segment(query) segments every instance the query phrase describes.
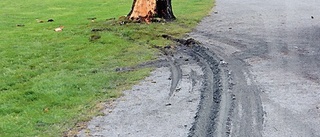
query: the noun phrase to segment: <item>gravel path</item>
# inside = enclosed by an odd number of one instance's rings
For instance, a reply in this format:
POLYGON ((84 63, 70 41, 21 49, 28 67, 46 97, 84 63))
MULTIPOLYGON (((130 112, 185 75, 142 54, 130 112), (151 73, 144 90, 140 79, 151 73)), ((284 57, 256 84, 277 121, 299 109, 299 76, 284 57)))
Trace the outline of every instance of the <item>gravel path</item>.
MULTIPOLYGON (((97 116, 88 123, 88 128, 81 131, 78 136, 83 137, 91 136, 106 137, 147 137, 158 136, 163 137, 167 136, 182 137, 187 136, 194 120, 200 99, 200 90, 203 78, 203 73, 201 67, 196 63, 178 64, 173 61, 169 67, 161 67, 152 72, 151 75, 144 80, 139 84, 134 86, 131 90, 124 91, 124 96, 118 99, 114 103, 115 109, 105 109, 105 116, 97 116)), ((181 60, 182 63, 187 61, 181 60)))
POLYGON ((239 1, 235 0, 217 0, 215 11, 200 24, 195 31, 190 34, 191 37, 199 41, 229 63, 229 67, 234 73, 235 83, 239 88, 232 91, 235 95, 236 101, 232 121, 231 136, 244 136, 287 137, 307 137, 320 136, 320 47, 320 2, 315 0, 243 0, 239 1))
MULTIPOLYGON (((226 136, 279 137, 315 137, 320 136, 320 23, 320 2, 313 0, 306 0, 302 1, 296 0, 244 0, 240 1, 234 0, 217 0, 216 6, 211 15, 205 18, 193 32, 188 35, 195 40, 191 45, 178 46, 176 53, 168 56, 166 60, 168 64, 155 70, 152 75, 131 90, 125 92, 125 96, 115 101, 116 107, 112 110, 106 110, 106 116, 97 117, 90 121, 88 128, 80 132, 79 136, 98 136, 109 137, 122 136, 157 137, 168 136, 172 137, 185 136, 195 137, 210 136, 222 137, 226 136)), ((187 43, 181 40, 175 40, 185 44, 187 43)))

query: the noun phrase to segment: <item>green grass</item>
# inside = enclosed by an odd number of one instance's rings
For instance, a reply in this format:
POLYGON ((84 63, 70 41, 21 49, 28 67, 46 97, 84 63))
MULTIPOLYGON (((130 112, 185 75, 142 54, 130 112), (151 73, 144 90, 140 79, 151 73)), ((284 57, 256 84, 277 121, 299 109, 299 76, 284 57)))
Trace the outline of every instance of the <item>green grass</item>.
POLYGON ((170 41, 162 39, 159 35, 166 34, 181 37, 192 29, 208 12, 213 5, 213 0, 172 0, 174 13, 177 18, 175 22, 163 24, 155 23, 148 25, 142 24, 113 25, 105 23, 104 19, 126 15, 130 10, 132 1, 128 0, 57 0, 45 1, 41 0, 21 1, 2 0, 0 4, 0 88, 0 136, 6 137, 17 136, 61 136, 63 132, 73 127, 76 122, 88 120, 92 116, 97 115, 99 110, 96 106, 99 102, 106 101, 111 98, 116 98, 120 96, 122 90, 128 88, 149 74, 151 69, 144 69, 127 72, 115 72, 115 68, 135 65, 146 61, 156 59, 158 50, 150 48, 155 45, 162 46, 174 44, 170 41), (91 28, 109 28, 109 31, 98 32, 101 38, 93 42, 88 41, 92 33, 91 28), (53 29, 61 25, 65 26, 64 32, 54 32, 53 29), (37 23, 36 19, 46 20, 53 17, 54 22, 37 23), (97 17, 97 21, 93 23, 86 19, 90 17, 97 17), (25 27, 17 27, 16 24, 23 24, 25 27))

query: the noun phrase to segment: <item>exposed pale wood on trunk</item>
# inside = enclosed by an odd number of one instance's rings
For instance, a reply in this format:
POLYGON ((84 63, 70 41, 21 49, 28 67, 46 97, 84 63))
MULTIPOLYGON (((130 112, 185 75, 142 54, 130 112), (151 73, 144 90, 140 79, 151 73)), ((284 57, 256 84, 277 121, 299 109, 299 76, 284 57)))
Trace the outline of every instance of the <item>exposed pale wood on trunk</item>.
POLYGON ((150 22, 152 18, 156 17, 165 19, 166 20, 174 20, 175 18, 172 11, 171 0, 134 0, 132 6, 131 10, 127 17, 130 20, 135 20, 148 23, 150 22))
POLYGON ((156 0, 134 0, 132 12, 130 16, 129 15, 129 19, 133 20, 137 20, 142 18, 145 19, 146 22, 150 21, 149 18, 155 14, 156 2, 156 0))

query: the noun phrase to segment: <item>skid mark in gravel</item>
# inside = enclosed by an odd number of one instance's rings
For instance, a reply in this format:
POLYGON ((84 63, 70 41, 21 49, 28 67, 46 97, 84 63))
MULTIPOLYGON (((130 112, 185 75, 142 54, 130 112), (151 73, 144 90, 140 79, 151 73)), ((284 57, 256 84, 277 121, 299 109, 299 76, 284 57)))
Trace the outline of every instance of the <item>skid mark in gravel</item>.
POLYGON ((231 131, 231 126, 233 111, 235 105, 234 102, 235 98, 231 91, 233 87, 231 72, 228 67, 228 63, 224 61, 219 59, 213 52, 206 48, 202 46, 197 46, 193 45, 189 54, 194 57, 201 65, 205 74, 205 80, 203 84, 201 98, 197 114, 195 118, 195 122, 193 126, 190 130, 189 137, 211 136, 215 136, 220 137, 229 136, 231 131))
MULTIPOLYGON (((199 25, 189 36, 199 41, 216 53, 220 57, 228 62, 230 70, 232 70, 235 84, 232 90, 235 96, 235 105, 231 120, 231 132, 230 136, 251 136, 255 137, 260 136, 272 137, 295 136, 320 136, 319 103, 319 78, 320 74, 319 68, 320 64, 319 47, 320 39, 319 22, 320 18, 314 18, 314 15, 320 15, 320 11, 316 7, 320 6, 320 2, 313 0, 285 0, 281 1, 273 0, 245 0, 238 2, 235 0, 217 0, 216 12, 205 18, 199 25)), ((221 100, 225 99, 221 96, 221 100)), ((219 104, 223 104, 222 100, 219 104)))
POLYGON ((179 65, 177 65, 175 61, 169 58, 168 59, 171 69, 171 78, 172 82, 171 83, 169 97, 171 97, 173 95, 174 91, 178 90, 180 89, 176 89, 179 82, 180 82, 182 75, 182 71, 179 65))
POLYGON ((109 114, 107 111, 105 116, 100 116, 96 117, 89 122, 87 129, 81 130, 78 136, 84 137, 88 136, 111 137, 135 137, 166 136, 183 137, 187 136, 194 119, 200 99, 200 90, 203 79, 203 73, 201 67, 196 62, 186 61, 189 59, 182 59, 188 57, 187 55, 183 55, 183 57, 179 56, 173 58, 172 66, 158 68, 150 74, 152 75, 139 84, 133 87, 132 90, 124 91, 124 96, 120 98, 115 102, 116 106, 109 114))
POLYGON ((192 60, 196 61, 201 66, 204 73, 204 80, 202 84, 201 93, 201 98, 197 113, 195 117, 195 121, 192 126, 190 130, 189 137, 196 136, 196 137, 205 136, 229 136, 231 129, 231 116, 233 111, 234 103, 234 95, 229 91, 232 89, 232 85, 230 84, 231 78, 230 71, 226 68, 227 64, 224 62, 219 62, 220 59, 213 52, 203 46, 203 45, 192 38, 186 39, 188 40, 174 38, 168 35, 163 35, 163 37, 179 43, 184 46, 177 47, 177 53, 184 53, 192 57, 192 60), (222 69, 221 67, 226 67, 222 69))
MULTIPOLYGON (((123 92, 125 95, 116 101, 116 106, 111 113, 106 113, 106 116, 97 117, 90 121, 87 129, 80 132, 78 136, 100 136, 104 137, 115 136, 139 136, 143 137, 156 136, 172 136, 176 137, 185 136, 193 137, 204 136, 230 136, 232 129, 232 117, 235 105, 235 96, 232 92, 234 84, 232 78, 232 73, 229 69, 227 63, 219 59, 213 52, 192 40, 176 40, 191 44, 177 46, 173 54, 167 54, 167 63, 160 61, 165 66, 157 69, 145 80, 138 85, 134 86, 132 90, 123 92)), ((121 71, 132 70, 130 69, 121 69, 121 71)))

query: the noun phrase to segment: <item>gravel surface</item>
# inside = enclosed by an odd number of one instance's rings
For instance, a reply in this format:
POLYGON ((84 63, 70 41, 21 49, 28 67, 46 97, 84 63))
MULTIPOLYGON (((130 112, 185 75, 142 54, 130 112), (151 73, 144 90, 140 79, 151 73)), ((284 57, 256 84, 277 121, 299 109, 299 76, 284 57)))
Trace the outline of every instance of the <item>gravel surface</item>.
POLYGON ((216 6, 211 14, 203 20, 195 30, 189 34, 190 40, 170 39, 182 43, 173 54, 169 54, 165 60, 167 64, 157 69, 145 80, 131 90, 125 92, 125 96, 116 101, 114 109, 106 110, 106 116, 99 116, 90 121, 87 129, 81 131, 78 136, 104 136, 109 137, 122 136, 157 137, 168 136, 172 137, 185 136, 194 137, 213 136, 222 137, 226 136, 253 137, 315 137, 320 136, 320 23, 320 2, 313 0, 284 0, 280 1, 276 0, 216 0, 216 6))
POLYGON ((315 0, 306 0, 302 1, 298 0, 244 0, 240 1, 234 0, 217 0, 215 11, 210 16, 203 20, 196 30, 189 35, 199 41, 229 63, 229 67, 234 73, 234 78, 241 77, 234 82, 241 88, 233 90, 236 99, 236 106, 234 110, 232 121, 231 136, 255 136, 278 137, 290 136, 295 137, 301 137, 320 136, 320 68, 320 9, 320 2, 315 0))
MULTIPOLYGON (((97 116, 88 123, 88 128, 81 131, 77 136, 84 137, 88 136, 115 137, 146 137, 159 136, 163 137, 167 136, 182 137, 187 136, 194 120, 200 99, 200 90, 203 79, 203 73, 201 67, 195 62, 188 63, 190 61, 178 60, 174 62, 169 62, 173 59, 168 59, 169 67, 161 67, 152 72, 151 75, 144 80, 139 84, 134 86, 131 90, 124 91, 124 96, 113 103, 114 109, 106 109, 104 113, 107 115, 103 116, 97 116), (187 64, 176 64, 180 61, 182 63, 186 62, 187 64)), ((177 56, 179 60, 182 56, 177 56)))

